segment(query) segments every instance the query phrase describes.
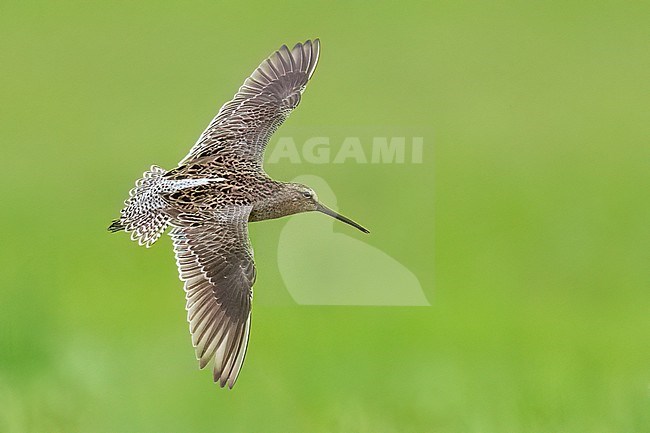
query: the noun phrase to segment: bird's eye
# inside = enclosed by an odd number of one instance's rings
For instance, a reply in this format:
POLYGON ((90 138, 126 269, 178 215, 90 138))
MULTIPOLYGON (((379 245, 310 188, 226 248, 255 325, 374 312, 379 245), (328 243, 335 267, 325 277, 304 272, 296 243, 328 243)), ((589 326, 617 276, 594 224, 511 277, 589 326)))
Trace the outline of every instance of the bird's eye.
POLYGON ((311 192, 307 191, 305 191, 304 193, 303 191, 303 196, 306 198, 310 198, 312 196, 311 192))

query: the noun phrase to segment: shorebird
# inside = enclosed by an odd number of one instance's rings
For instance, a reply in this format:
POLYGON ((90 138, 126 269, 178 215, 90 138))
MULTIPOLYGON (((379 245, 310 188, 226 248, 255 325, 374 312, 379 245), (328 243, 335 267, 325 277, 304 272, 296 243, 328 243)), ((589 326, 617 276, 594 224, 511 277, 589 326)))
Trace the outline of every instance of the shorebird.
POLYGON ((253 253, 248 234, 248 222, 272 219, 303 212, 319 211, 368 233, 367 229, 320 203, 315 192, 309 186, 272 180, 263 169, 263 154, 270 137, 300 102, 302 94, 316 67, 321 43, 316 39, 296 44, 291 50, 285 45, 262 62, 245 81, 232 100, 224 104, 187 155, 172 170, 165 170, 155 165, 146 171, 131 190, 118 219, 114 220, 108 229, 113 232, 126 231, 141 245, 151 246, 169 226, 180 278, 184 282, 187 315, 192 342, 201 370, 212 363, 214 381, 231 389, 237 380, 245 355, 250 331, 252 290, 256 277, 253 253))

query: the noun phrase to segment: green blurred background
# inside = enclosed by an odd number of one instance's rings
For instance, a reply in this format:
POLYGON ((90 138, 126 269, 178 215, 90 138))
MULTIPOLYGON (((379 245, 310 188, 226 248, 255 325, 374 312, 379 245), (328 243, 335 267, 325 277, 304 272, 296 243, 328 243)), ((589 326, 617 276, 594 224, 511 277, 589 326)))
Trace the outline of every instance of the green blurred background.
POLYGON ((335 2, 110 2, 3 1, 0 5, 0 125, 2 221, 0 288, 0 432, 650 432, 650 169, 650 7, 648 2, 611 2, 448 1, 387 3, 335 2), (135 180, 152 162, 171 169, 184 155, 217 110, 264 57, 277 47, 315 37, 322 38, 321 63, 301 105, 283 128, 331 125, 341 128, 372 125, 430 129, 421 165, 275 164, 267 170, 281 180, 308 173, 325 178, 336 193, 339 208, 373 230, 366 238, 339 225, 336 229, 389 253, 417 275, 433 306, 416 308, 299 306, 289 301, 277 268, 276 248, 284 220, 255 224, 251 231, 259 270, 251 342, 240 379, 233 391, 221 390, 197 366, 189 341, 183 295, 167 237, 149 251, 105 230, 135 180))

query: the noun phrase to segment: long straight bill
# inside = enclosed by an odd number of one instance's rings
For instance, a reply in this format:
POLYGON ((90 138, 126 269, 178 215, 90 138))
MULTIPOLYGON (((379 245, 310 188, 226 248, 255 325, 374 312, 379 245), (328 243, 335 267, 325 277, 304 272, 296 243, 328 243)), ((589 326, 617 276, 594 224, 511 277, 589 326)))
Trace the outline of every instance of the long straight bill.
POLYGON ((334 211, 319 203, 316 210, 330 216, 334 218, 350 225, 356 228, 365 233, 369 233, 369 230, 368 230, 352 220, 334 211))

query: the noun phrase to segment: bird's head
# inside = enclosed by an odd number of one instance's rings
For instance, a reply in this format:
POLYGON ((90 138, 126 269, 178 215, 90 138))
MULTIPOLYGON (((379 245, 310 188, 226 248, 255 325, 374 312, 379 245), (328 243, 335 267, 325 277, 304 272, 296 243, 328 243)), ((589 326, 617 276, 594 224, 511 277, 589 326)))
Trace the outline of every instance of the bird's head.
POLYGON ((318 211, 348 224, 356 228, 365 233, 369 233, 370 231, 350 219, 336 212, 319 202, 316 193, 309 187, 305 185, 297 183, 287 184, 289 192, 289 199, 291 206, 295 209, 295 213, 313 211, 318 211))

